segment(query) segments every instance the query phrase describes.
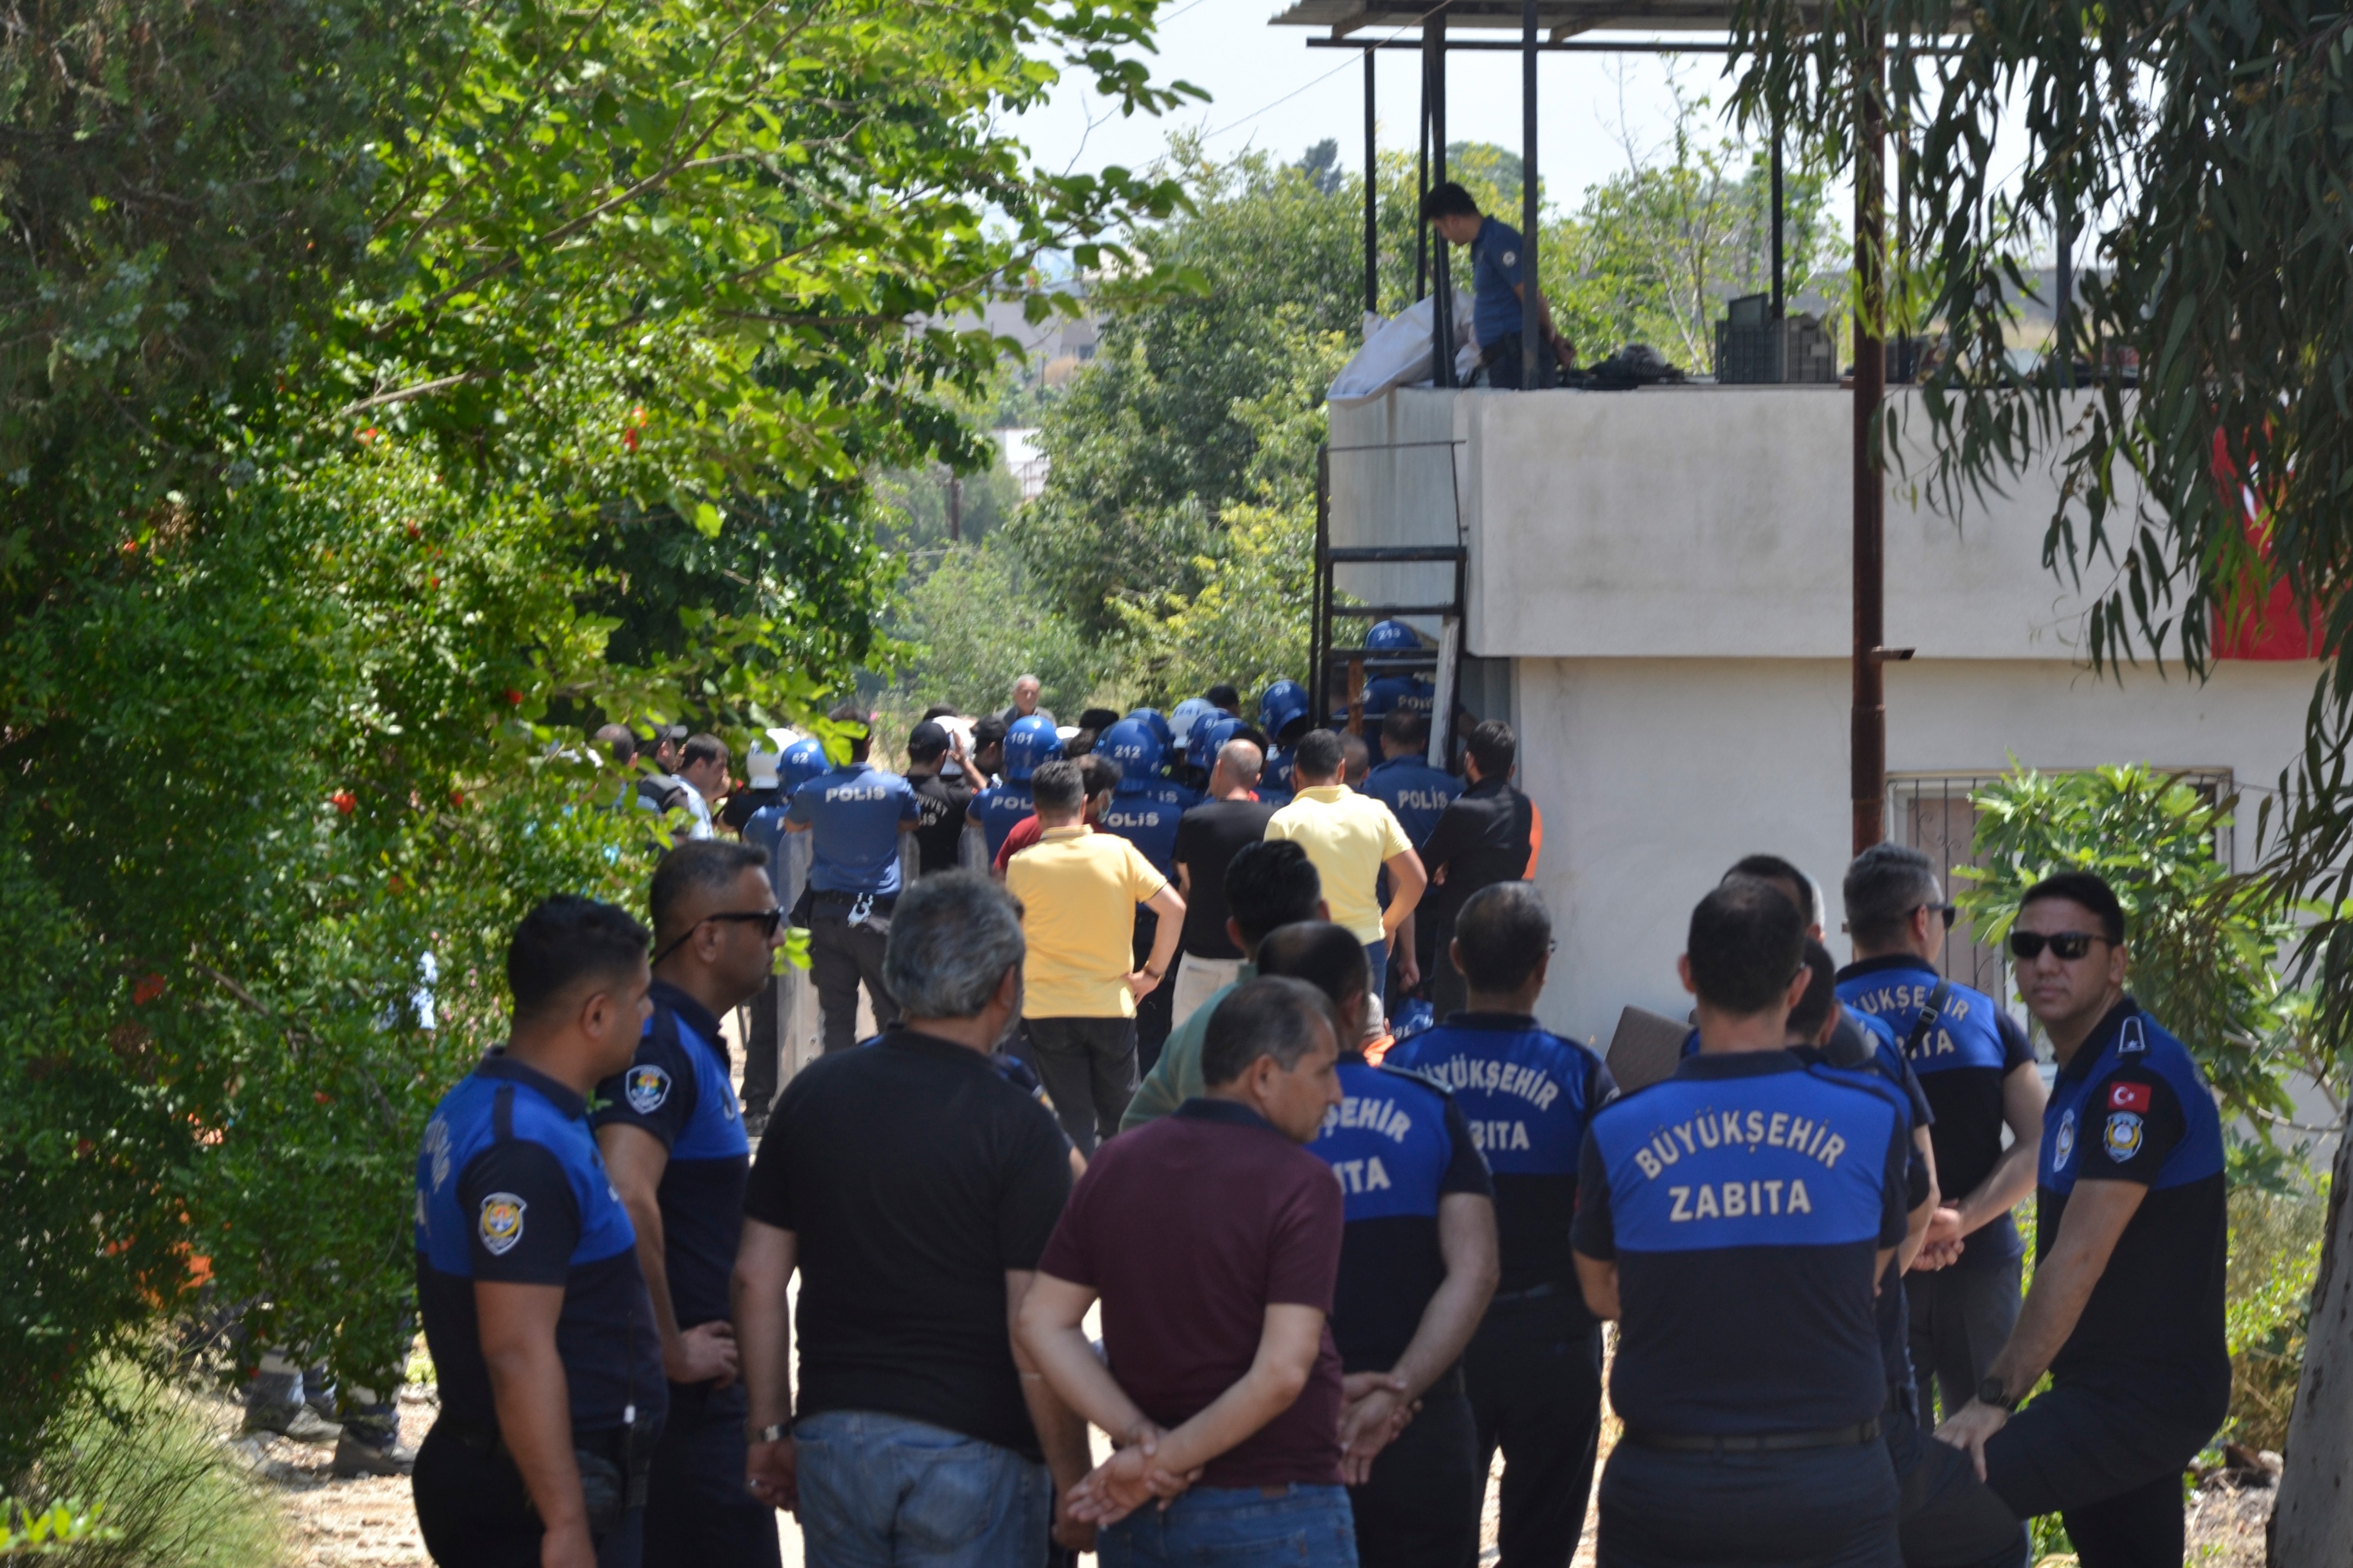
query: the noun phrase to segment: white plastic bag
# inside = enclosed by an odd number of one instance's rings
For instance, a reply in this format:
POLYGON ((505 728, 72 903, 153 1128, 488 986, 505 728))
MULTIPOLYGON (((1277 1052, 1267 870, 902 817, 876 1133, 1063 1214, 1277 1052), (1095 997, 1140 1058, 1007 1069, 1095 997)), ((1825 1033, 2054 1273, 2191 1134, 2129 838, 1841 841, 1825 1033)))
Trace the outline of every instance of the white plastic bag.
MULTIPOLYGON (((1365 345, 1340 373, 1327 392, 1327 401, 1337 405, 1358 404, 1376 398, 1401 384, 1429 384, 1431 381, 1433 303, 1426 297, 1371 331, 1365 345)), ((1472 335, 1472 301, 1464 290, 1454 291, 1457 383, 1464 381, 1477 363, 1477 349, 1472 335)))

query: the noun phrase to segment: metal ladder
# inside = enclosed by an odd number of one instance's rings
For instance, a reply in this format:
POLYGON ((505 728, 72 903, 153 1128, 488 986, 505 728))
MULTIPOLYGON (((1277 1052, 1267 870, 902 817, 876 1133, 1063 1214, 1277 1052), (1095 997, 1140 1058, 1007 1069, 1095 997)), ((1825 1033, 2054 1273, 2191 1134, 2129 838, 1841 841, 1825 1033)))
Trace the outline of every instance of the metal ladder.
MULTIPOLYGON (((1363 731, 1362 696, 1366 680, 1384 675, 1430 672, 1434 689, 1429 757, 1431 766, 1447 767, 1454 746, 1468 549, 1459 542, 1451 545, 1336 546, 1331 543, 1330 447, 1318 449, 1315 567, 1311 611, 1311 699, 1316 723, 1324 723, 1345 700, 1349 731, 1363 731), (1341 603, 1336 579, 1340 567, 1378 564, 1451 565, 1451 595, 1444 601, 1409 603, 1341 603), (1338 641, 1336 624, 1366 625, 1390 617, 1439 616, 1441 629, 1438 646, 1404 652, 1376 651, 1363 647, 1361 630, 1345 644, 1338 641)), ((1344 447, 1339 450, 1388 449, 1344 447)))

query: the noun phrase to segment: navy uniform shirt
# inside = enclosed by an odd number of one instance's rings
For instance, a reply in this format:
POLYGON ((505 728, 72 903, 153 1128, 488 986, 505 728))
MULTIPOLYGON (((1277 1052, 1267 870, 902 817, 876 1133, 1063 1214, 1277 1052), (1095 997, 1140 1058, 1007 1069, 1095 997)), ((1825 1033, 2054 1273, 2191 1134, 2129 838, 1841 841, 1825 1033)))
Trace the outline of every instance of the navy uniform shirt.
MULTIPOLYGON (((1938 1180, 1947 1201, 1957 1202, 1983 1182, 2001 1157, 2004 1123, 2001 1085, 2010 1071, 2034 1061, 2031 1042, 2018 1022, 1983 993, 1957 984, 1951 985, 1938 1016, 1909 1058, 1934 1113, 1933 1144, 1938 1180)), ((1841 971, 1837 991, 1845 1006, 1883 1021, 1899 1040, 1910 1040, 1919 1013, 1940 979, 1932 965, 1905 953, 1862 961, 1841 971)), ((2021 1257, 2022 1243, 2011 1216, 2007 1213, 1967 1237, 1958 1267, 1984 1267, 2021 1257)))
POLYGON ((1524 277, 1522 236, 1516 230, 1491 216, 1483 218, 1472 245, 1474 295, 1474 335, 1482 347, 1493 344, 1504 335, 1523 331, 1525 304, 1514 289, 1524 277))
POLYGON ((1279 805, 1290 804, 1295 794, 1293 747, 1279 746, 1265 754, 1260 780, 1254 792, 1261 802, 1279 805))
POLYGON ((1405 1352, 1446 1272, 1438 1230, 1440 1196, 1457 1192, 1493 1195, 1489 1173, 1460 1110, 1444 1089, 1411 1072, 1369 1064, 1354 1053, 1342 1058, 1338 1071, 1345 1100, 1326 1116, 1309 1150, 1331 1165, 1344 1194, 1345 1224, 1331 1324, 1345 1372, 1389 1370, 1405 1352))
POLYGON ((818 891, 892 897, 902 889, 900 825, 920 823, 921 812, 911 785, 904 778, 862 762, 836 767, 804 783, 795 791, 787 811, 787 822, 812 829, 813 860, 808 884, 818 891))
POLYGON ((1429 765, 1421 758, 1411 755, 1386 760, 1369 771, 1359 789, 1362 793, 1387 805, 1417 850, 1428 838, 1446 807, 1464 792, 1462 780, 1429 765))
POLYGON ((1202 803, 1202 796, 1183 784, 1157 782, 1118 794, 1097 825, 1100 829, 1127 838, 1172 886, 1176 879, 1175 850, 1179 823, 1186 811, 1202 803))
POLYGON ((2215 1426, 2227 1410, 2231 1375, 2223 1325, 2226 1226, 2222 1137, 2212 1095, 2189 1050, 2126 998, 2107 1016, 2060 1071, 2046 1108, 2038 1173, 2037 1257, 2047 1257, 2078 1181, 2123 1181, 2146 1185, 2148 1194, 2126 1226, 2066 1343, 2051 1363, 2054 1378, 2116 1388, 2159 1410, 2215 1426))
POLYGON ((1905 1237, 1909 1133, 1895 1099, 1850 1075, 1806 1068, 1788 1051, 1703 1055, 1684 1059, 1674 1077, 1614 1101, 1594 1115, 1583 1150, 1574 1247, 1581 1256, 1617 1262, 1622 1327, 1609 1387, 1612 1406, 1632 1429, 1666 1435, 1746 1435, 1831 1430, 1871 1420, 1885 1407, 1887 1388, 1873 1312, 1876 1254, 1905 1237))
POLYGON ((729 1289, 739 1238, 750 1151, 730 1079, 729 1057, 718 1023, 699 1002, 677 987, 657 979, 649 993, 654 1005, 631 1068, 599 1085, 592 1125, 623 1124, 638 1128, 661 1142, 670 1155, 658 1188, 668 1284, 676 1321, 681 1329, 731 1318, 729 1289))
POLYGON ((1500 1292, 1510 1293, 1551 1284, 1564 1290, 1575 1318, 1588 1323, 1569 1248, 1569 1231, 1576 1212, 1579 1156, 1589 1119, 1617 1091, 1599 1058, 1582 1046, 1542 1029, 1533 1017, 1460 1012, 1445 1023, 1398 1043, 1385 1062, 1417 1071, 1450 1089, 1493 1176, 1501 1252, 1500 1292))
POLYGON ((1009 834, 1019 822, 1036 814, 1029 782, 1007 780, 980 792, 966 807, 967 820, 978 825, 986 839, 987 859, 993 863, 1009 834))
POLYGON ((416 1225, 419 1309, 446 1415, 481 1426, 497 1420, 473 1298, 476 1279, 564 1287, 555 1342, 566 1375, 571 1422, 577 1432, 601 1431, 666 1414, 667 1396, 658 1328, 635 1253, 635 1230, 609 1180, 586 1122, 582 1097, 520 1061, 492 1054, 442 1098, 429 1120, 416 1169, 416 1225))

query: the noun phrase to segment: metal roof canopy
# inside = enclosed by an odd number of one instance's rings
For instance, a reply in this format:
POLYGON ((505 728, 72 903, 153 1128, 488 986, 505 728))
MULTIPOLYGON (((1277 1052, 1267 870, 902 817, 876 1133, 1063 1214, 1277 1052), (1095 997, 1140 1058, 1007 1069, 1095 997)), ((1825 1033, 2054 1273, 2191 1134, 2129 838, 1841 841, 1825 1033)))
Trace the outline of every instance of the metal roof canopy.
MULTIPOLYGON (((1380 315, 1377 193, 1377 60, 1382 48, 1418 47, 1422 57, 1417 186, 1424 195, 1446 177, 1446 56, 1451 50, 1516 48, 1523 58, 1522 270, 1525 279, 1538 279, 1537 58, 1544 52, 1725 52, 1726 44, 1695 39, 1606 40, 1577 37, 1590 31, 1729 33, 1732 0, 1440 0, 1425 10, 1393 0, 1297 0, 1270 25, 1329 27, 1328 37, 1307 40, 1311 47, 1360 48, 1364 55, 1364 290, 1366 313, 1380 315), (1453 26, 1519 30, 1517 42, 1449 42, 1453 26), (1352 36, 1371 27, 1419 31, 1418 42, 1352 36)), ((1885 742, 1883 662, 1910 653, 1884 647, 1883 557, 1884 476, 1877 460, 1876 422, 1886 394, 1883 312, 1885 297, 1885 50, 1883 39, 1868 46, 1858 61, 1854 259, 1861 289, 1854 331, 1852 690, 1850 789, 1855 853, 1884 838, 1885 742)), ((1445 242, 1430 250, 1430 223, 1418 221, 1415 299, 1433 294, 1433 383, 1455 386, 1451 287, 1445 242)), ((1771 320, 1781 321, 1785 307, 1785 200, 1781 126, 1774 125, 1770 152, 1771 320)), ((1539 366, 1552 361, 1541 330, 1547 320, 1538 289, 1524 289, 1517 382, 1523 391, 1540 387, 1539 366)), ((2062 273, 2072 237, 2062 227, 2062 273)))

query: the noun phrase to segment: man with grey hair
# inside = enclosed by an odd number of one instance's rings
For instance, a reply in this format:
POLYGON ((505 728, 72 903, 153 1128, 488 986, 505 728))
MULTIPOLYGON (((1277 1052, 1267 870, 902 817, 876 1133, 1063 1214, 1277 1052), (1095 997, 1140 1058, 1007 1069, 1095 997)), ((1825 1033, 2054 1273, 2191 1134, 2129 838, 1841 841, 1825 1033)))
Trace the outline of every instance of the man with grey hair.
POLYGON ((754 1497, 799 1515, 812 1568, 897 1562, 1039 1563, 1051 1538, 1069 1551, 1090 1550, 1093 1532, 1057 1507, 1091 1468, 1085 1428, 1039 1377, 1008 1337, 1071 1186, 1066 1148, 1051 1115, 991 1066, 990 1053, 1021 1013, 1026 945, 1018 906, 987 875, 954 869, 914 883, 896 904, 882 967, 903 1016, 868 1047, 825 1057, 795 1077, 777 1103, 750 1181, 734 1283, 735 1317, 751 1436, 745 1479, 754 1497), (792 1399, 786 1290, 800 1271, 798 1409, 792 1399))
POLYGON ((2025 1029, 1989 995, 1940 976, 1936 966, 1957 910, 1943 896, 1935 862, 1915 847, 1883 843, 1865 850, 1849 868, 1842 889, 1856 961, 1840 973, 1837 991, 1844 1006, 1880 1019, 1902 1043, 1934 1119, 1928 1130, 1941 1198, 1921 1251, 1927 1268, 1909 1279, 1910 1348, 1920 1425, 1933 1425, 1937 1395, 1948 1417, 1968 1402, 2019 1319, 2022 1243, 2010 1211, 2034 1189, 2046 1092, 2025 1029), (2014 1139, 2008 1152, 2001 1145, 2005 1125, 2014 1139))
POLYGON ((1009 703, 997 716, 1008 728, 1022 718, 1033 716, 1042 717, 1050 725, 1057 723, 1054 714, 1039 705, 1043 684, 1035 673, 1024 673, 1016 679, 1011 687, 1009 703))

